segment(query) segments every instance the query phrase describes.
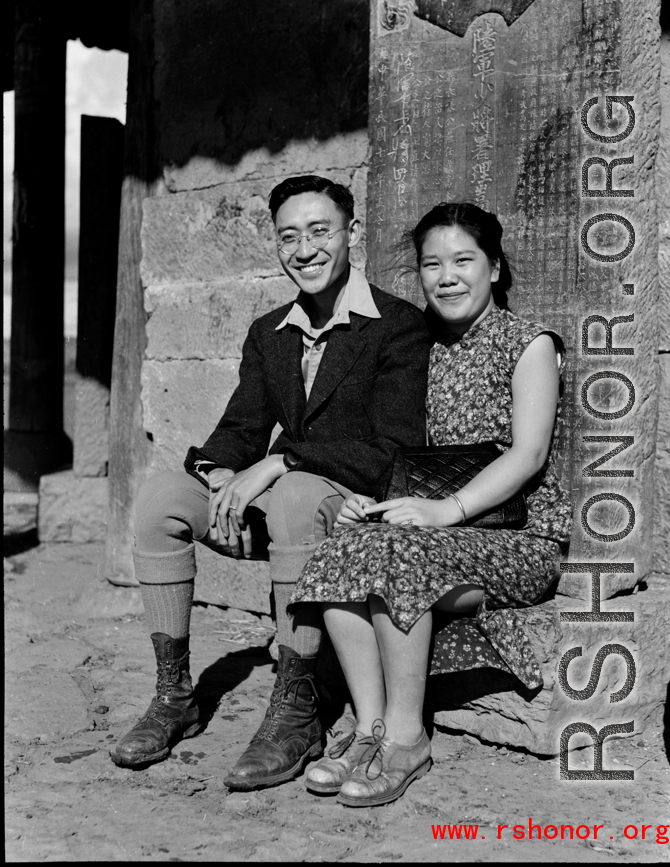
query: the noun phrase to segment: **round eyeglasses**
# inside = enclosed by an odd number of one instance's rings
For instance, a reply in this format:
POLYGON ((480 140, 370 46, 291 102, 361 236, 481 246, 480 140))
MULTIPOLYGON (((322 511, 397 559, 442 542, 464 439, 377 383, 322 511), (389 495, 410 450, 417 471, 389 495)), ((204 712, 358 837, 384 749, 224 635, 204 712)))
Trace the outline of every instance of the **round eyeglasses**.
POLYGON ((329 231, 325 227, 318 228, 311 232, 300 235, 293 233, 286 233, 280 236, 277 240, 277 246, 279 250, 285 254, 290 255, 294 254, 298 249, 302 238, 305 238, 310 245, 315 249, 323 249, 334 235, 349 228, 348 225, 336 230, 329 231))

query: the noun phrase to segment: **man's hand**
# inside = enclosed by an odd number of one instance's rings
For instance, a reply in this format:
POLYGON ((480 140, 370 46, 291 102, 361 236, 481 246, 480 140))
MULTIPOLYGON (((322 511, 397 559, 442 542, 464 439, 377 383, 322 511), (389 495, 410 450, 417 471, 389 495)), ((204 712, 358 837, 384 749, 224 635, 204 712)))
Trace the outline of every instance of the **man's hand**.
POLYGON ((353 523, 362 522, 367 522, 369 519, 364 507, 374 505, 376 501, 372 498, 364 495, 357 494, 353 494, 341 505, 336 521, 337 526, 345 526, 353 523))
POLYGON ((232 556, 250 558, 252 550, 252 542, 251 531, 244 519, 245 510, 251 501, 265 491, 273 482, 287 471, 281 455, 271 455, 236 474, 228 469, 217 469, 210 472, 208 478, 210 489, 209 513, 210 539, 216 544, 227 545, 230 549, 232 556))
MULTIPOLYGON (((215 527, 210 526, 209 535, 211 541, 220 551, 223 555, 232 555, 233 553, 228 543, 228 539, 231 532, 228 524, 227 515, 223 515, 219 518, 217 513, 217 523, 215 527)), ((213 499, 223 483, 234 477, 235 473, 232 469, 226 468, 214 468, 208 474, 210 513, 213 499)))
POLYGON ((226 468, 218 468, 218 467, 211 470, 208 475, 208 483, 210 487, 210 491, 217 491, 225 481, 227 481, 235 475, 235 473, 232 469, 226 468))

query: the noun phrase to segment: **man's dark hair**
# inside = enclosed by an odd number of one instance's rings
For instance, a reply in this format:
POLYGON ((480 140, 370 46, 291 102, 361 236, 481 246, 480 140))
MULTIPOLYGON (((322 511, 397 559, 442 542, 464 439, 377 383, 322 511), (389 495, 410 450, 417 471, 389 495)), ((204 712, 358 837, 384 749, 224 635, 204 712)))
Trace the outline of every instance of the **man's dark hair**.
POLYGON ((326 178, 314 175, 306 175, 287 178, 275 187, 270 194, 269 205, 273 221, 275 221, 277 212, 281 206, 292 196, 310 192, 320 193, 329 197, 341 211, 348 221, 354 220, 354 201, 353 196, 347 188, 326 178))

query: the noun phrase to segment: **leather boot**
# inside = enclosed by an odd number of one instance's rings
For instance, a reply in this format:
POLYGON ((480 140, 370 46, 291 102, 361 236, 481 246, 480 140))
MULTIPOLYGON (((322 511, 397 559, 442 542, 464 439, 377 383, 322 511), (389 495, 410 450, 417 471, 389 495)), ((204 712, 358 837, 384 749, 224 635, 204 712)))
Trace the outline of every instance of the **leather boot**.
POLYGON ((268 709, 261 725, 240 759, 224 781, 228 788, 243 791, 272 786, 291 780, 299 774, 308 759, 318 757, 323 753, 321 726, 317 713, 318 696, 314 676, 318 657, 302 657, 293 650, 283 645, 279 645, 278 673, 268 709))
POLYGON ((183 738, 194 736, 200 731, 199 712, 194 699, 192 682, 189 669, 189 637, 174 639, 165 633, 155 633, 150 636, 154 646, 158 666, 157 673, 156 695, 142 718, 117 744, 110 754, 114 763, 122 767, 134 767, 156 762, 166 757, 174 745, 183 738))

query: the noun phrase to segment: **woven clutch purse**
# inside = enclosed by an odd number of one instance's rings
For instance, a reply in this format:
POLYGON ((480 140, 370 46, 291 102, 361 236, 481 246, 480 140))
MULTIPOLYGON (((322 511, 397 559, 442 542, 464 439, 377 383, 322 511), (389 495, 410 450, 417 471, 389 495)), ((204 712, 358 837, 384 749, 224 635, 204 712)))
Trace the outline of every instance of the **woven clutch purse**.
MULTIPOLYGON (((391 478, 386 491, 385 500, 408 496, 429 499, 443 499, 452 493, 456 494, 461 488, 501 454, 493 441, 478 444, 405 448, 397 450, 394 460, 391 478)), ((497 529, 522 529, 527 521, 527 512, 524 494, 518 493, 504 503, 487 512, 479 514, 475 519, 466 521, 466 526, 497 529)))

